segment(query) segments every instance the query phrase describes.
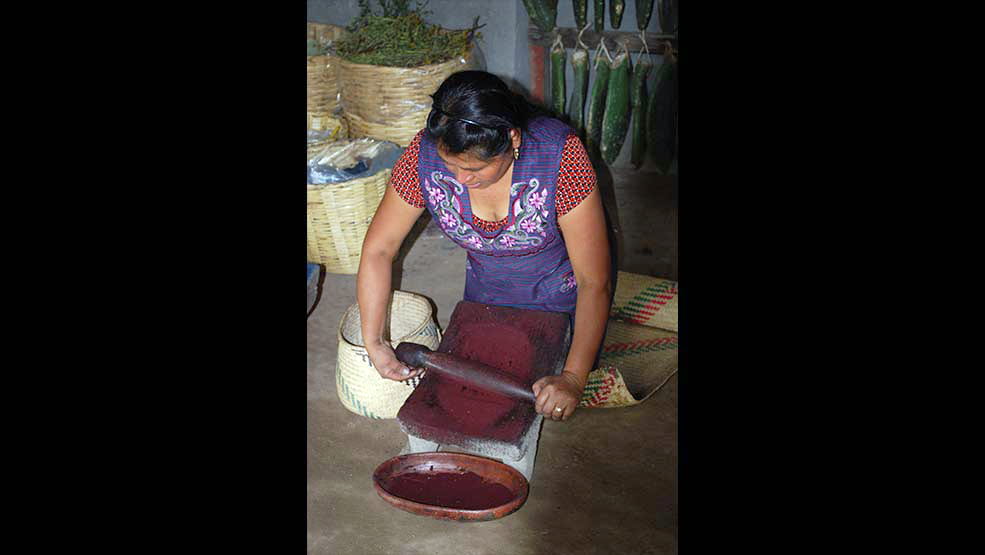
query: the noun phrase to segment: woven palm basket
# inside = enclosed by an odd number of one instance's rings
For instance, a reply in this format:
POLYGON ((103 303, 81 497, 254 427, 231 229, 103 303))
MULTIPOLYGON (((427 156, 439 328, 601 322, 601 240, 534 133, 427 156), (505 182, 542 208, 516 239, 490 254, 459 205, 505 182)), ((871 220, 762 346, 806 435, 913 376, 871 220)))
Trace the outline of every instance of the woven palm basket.
POLYGON ((587 383, 579 406, 593 408, 611 408, 631 406, 641 403, 665 385, 678 370, 678 356, 677 283, 666 279, 625 272, 618 272, 616 289, 600 357, 600 366, 589 374, 587 383))
POLYGON ((617 277, 617 285, 610 313, 611 316, 626 321, 676 332, 678 328, 678 282, 660 278, 620 271, 617 277))
POLYGON ((370 137, 393 142, 403 147, 407 146, 418 131, 424 127, 431 107, 431 95, 450 74, 474 67, 471 55, 464 59, 457 58, 443 63, 412 68, 389 67, 354 63, 343 60, 339 60, 340 99, 343 111, 350 124, 350 133, 353 138, 370 137))
MULTIPOLYGON (((339 347, 336 373, 337 391, 340 400, 345 408, 359 415, 379 419, 395 418, 400 408, 419 382, 422 376, 401 382, 381 378, 371 363, 362 341, 359 307, 356 303, 347 309, 340 323, 338 334, 339 347)), ((402 291, 394 291, 389 308, 388 323, 391 343, 395 348, 401 341, 421 344, 433 350, 437 349, 442 336, 433 318, 431 306, 427 299, 419 295, 402 291)))
MULTIPOLYGON (((338 64, 340 60, 337 56, 330 54, 325 55, 307 56, 307 110, 309 114, 309 119, 327 116, 335 112, 339 105, 339 71, 338 64)), ((334 25, 308 22, 307 27, 308 40, 313 40, 322 45, 330 44, 345 34, 345 28, 334 25)))
POLYGON ((636 405, 647 399, 663 386, 677 372, 678 358, 678 338, 676 333, 647 326, 632 324, 609 319, 600 360, 600 366, 589 374, 580 407, 612 408, 636 405))
MULTIPOLYGON (((323 265, 327 273, 357 274, 361 254, 362 244, 371 221, 382 198, 392 170, 386 168, 371 176, 336 183, 322 184, 307 184, 307 261, 323 265)), ((309 154, 325 145, 325 141, 308 143, 309 154)))

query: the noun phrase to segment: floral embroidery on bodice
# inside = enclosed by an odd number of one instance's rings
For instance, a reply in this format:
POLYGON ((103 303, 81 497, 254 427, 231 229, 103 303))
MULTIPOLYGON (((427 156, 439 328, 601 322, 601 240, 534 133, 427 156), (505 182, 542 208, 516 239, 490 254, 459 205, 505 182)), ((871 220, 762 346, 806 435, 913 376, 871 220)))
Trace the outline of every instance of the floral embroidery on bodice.
POLYGON ((471 206, 469 190, 457 181, 439 156, 435 142, 425 134, 421 139, 417 167, 421 199, 437 226, 454 242, 467 250, 464 300, 495 305, 541 310, 574 313, 577 299, 577 285, 558 224, 556 208, 557 178, 567 137, 574 131, 561 121, 549 118, 539 118, 532 121, 523 136, 520 158, 514 161, 508 208, 504 226, 493 230, 476 222, 471 206))
POLYGON ((424 184, 430 208, 445 233, 468 249, 492 255, 506 255, 527 254, 543 248, 555 238, 555 234, 549 234, 550 210, 547 200, 549 191, 542 187, 537 178, 511 184, 510 209, 506 226, 494 232, 488 232, 473 225, 470 217, 463 216, 467 207, 471 213, 467 189, 451 176, 439 171, 432 171, 424 184))

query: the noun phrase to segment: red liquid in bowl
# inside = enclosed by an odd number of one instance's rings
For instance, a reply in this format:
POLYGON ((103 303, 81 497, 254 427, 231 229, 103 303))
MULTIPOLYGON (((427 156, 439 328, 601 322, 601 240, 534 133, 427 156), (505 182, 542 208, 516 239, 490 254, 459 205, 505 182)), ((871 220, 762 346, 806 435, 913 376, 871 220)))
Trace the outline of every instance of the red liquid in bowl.
POLYGON ((485 480, 475 473, 467 471, 463 473, 445 472, 422 473, 414 472, 405 472, 382 480, 381 486, 390 494, 422 504, 456 509, 473 510, 483 510, 501 506, 514 500, 515 496, 508 488, 501 484, 485 480))

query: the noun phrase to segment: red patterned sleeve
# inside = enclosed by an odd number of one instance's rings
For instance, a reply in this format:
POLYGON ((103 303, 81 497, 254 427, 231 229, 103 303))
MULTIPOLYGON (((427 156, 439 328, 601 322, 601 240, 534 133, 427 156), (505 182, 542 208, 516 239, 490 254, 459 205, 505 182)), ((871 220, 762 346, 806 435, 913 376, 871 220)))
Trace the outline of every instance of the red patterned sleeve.
POLYGON ((421 130, 414 138, 394 165, 390 179, 390 184, 402 199, 415 208, 425 208, 425 202, 421 190, 418 173, 418 157, 421 137, 425 130, 421 130))
POLYGON ((595 189, 597 184, 597 178, 586 150, 579 138, 575 135, 568 135, 562 153, 562 161, 559 169, 555 199, 557 213, 560 218, 575 207, 595 189))

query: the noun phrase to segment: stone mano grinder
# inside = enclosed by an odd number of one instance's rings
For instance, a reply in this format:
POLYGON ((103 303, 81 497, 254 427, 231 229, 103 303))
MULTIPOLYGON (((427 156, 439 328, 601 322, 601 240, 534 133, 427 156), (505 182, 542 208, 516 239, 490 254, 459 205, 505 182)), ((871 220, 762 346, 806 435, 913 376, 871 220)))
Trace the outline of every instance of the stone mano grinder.
POLYGON ((497 393, 513 398, 535 403, 537 399, 530 386, 509 374, 483 363, 462 358, 453 354, 430 350, 425 346, 407 342, 399 344, 395 350, 396 356, 400 361, 412 367, 421 368, 459 379, 483 390, 497 393))

